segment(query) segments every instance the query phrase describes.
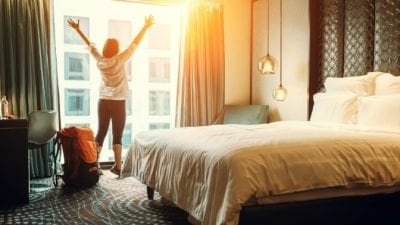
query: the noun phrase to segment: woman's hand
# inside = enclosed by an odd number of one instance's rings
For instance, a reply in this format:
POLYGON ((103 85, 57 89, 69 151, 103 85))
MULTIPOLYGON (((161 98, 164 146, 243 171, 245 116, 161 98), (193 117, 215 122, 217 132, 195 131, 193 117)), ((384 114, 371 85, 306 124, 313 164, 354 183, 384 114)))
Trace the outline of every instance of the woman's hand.
POLYGON ((77 22, 73 21, 70 17, 67 21, 69 26, 76 30, 79 30, 80 28, 80 24, 79 26, 80 21, 78 20, 77 22))
POLYGON ((145 17, 145 27, 149 28, 150 27, 154 24, 154 17, 152 15, 148 15, 150 16, 145 17))
POLYGON ((77 22, 73 21, 70 17, 67 21, 69 26, 76 30, 77 32, 85 43, 88 45, 90 45, 90 42, 88 38, 80 29, 80 24, 79 24, 80 22, 78 18, 77 22))
POLYGON ((152 15, 148 15, 150 16, 145 17, 145 23, 140 31, 136 36, 133 41, 132 44, 134 44, 138 45, 142 39, 144 35, 148 28, 152 26, 154 23, 154 17, 152 15))

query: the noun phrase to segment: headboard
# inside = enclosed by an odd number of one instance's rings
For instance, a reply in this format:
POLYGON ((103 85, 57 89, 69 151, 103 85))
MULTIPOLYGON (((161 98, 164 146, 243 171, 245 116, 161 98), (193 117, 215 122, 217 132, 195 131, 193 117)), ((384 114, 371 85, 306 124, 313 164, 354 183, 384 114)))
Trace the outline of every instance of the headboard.
POLYGON ((309 87, 309 116, 310 116, 313 104, 313 94, 319 91, 323 88, 323 83, 327 77, 342 77, 362 75, 372 71, 379 71, 392 73, 394 75, 400 75, 400 0, 310 0, 310 64, 309 87))

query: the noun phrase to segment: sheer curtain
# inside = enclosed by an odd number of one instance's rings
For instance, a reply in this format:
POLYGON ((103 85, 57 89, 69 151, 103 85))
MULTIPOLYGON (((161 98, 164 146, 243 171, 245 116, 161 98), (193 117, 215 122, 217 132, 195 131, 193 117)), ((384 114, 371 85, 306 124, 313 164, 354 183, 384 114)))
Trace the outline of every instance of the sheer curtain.
MULTIPOLYGON (((50 0, 0 0, 0 22, 1 26, 0 39, 0 89, 1 95, 6 95, 9 102, 9 112, 19 118, 28 118, 29 112, 36 110, 57 110, 58 104, 57 100, 56 75, 53 61, 54 57, 52 45, 52 24, 50 21, 50 16, 51 4, 50 0)), ((52 148, 48 146, 44 149, 39 149, 34 151, 30 151, 31 165, 31 177, 44 176, 50 175, 46 169, 49 165, 48 152, 52 148)))
POLYGON ((181 47, 177 94, 176 127, 211 125, 216 120, 223 110, 224 102, 225 71, 224 52, 223 7, 217 3, 195 1, 188 4, 188 12, 184 29, 181 47))

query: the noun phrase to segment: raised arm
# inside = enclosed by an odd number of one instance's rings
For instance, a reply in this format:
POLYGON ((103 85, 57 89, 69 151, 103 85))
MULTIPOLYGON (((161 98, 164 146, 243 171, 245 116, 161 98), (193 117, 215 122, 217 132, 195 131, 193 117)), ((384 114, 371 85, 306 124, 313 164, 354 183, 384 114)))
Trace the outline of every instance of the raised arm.
POLYGON ((140 43, 144 35, 148 28, 152 26, 154 23, 154 17, 151 15, 147 17, 145 17, 145 23, 144 25, 133 41, 132 43, 136 44, 137 46, 140 43))
POLYGON ((154 19, 152 15, 145 17, 145 23, 140 31, 136 36, 127 49, 124 50, 120 55, 120 60, 125 61, 129 59, 133 53, 136 46, 140 43, 148 28, 152 26, 154 22, 154 19))
POLYGON ((90 45, 90 42, 88 38, 80 29, 80 24, 79 26, 80 21, 78 20, 77 22, 73 21, 70 17, 67 21, 69 26, 76 30, 77 32, 85 43, 88 45, 90 45))

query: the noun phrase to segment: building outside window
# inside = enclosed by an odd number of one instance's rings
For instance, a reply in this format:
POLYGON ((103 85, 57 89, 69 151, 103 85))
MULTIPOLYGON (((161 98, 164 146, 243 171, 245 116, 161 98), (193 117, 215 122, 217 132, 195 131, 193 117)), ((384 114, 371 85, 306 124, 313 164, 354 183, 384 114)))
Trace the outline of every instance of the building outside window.
MULTIPOLYGON (((143 26, 145 16, 154 15, 155 23, 148 31, 131 59, 126 65, 126 71, 128 76, 130 95, 126 101, 126 123, 123 135, 123 156, 130 146, 131 141, 138 132, 154 129, 166 129, 174 127, 176 88, 178 68, 180 30, 181 6, 164 6, 153 4, 136 3, 123 1, 97 0, 70 0, 66 1, 54 1, 54 9, 58 80, 60 90, 61 126, 86 126, 91 128, 96 135, 98 125, 97 116, 97 106, 101 76, 96 66, 96 62, 89 53, 87 47, 78 35, 67 23, 67 19, 79 20, 81 30, 85 33, 101 53, 103 45, 107 38, 114 38, 119 39, 121 50, 124 50, 130 43, 143 26), (96 10, 92 9, 96 4, 96 10)), ((114 161, 113 152, 106 149, 112 146, 111 123, 110 129, 103 145, 104 150, 99 161, 114 161)))
POLYGON ((70 44, 83 45, 84 43, 82 39, 78 36, 76 34, 74 30, 69 28, 68 25, 67 20, 70 18, 74 20, 74 21, 78 21, 79 19, 80 24, 80 28, 84 33, 88 34, 89 32, 89 18, 87 17, 83 17, 68 15, 70 16, 65 15, 67 16, 64 16, 64 21, 63 25, 64 29, 64 43, 66 44, 70 44))
POLYGON ((170 128, 170 124, 168 123, 150 123, 149 126, 149 130, 158 129, 168 129, 170 128))
MULTIPOLYGON (((130 147, 132 134, 132 125, 131 123, 127 123, 125 126, 125 128, 122 139, 122 145, 124 149, 128 149, 130 147)), ((107 137, 109 137, 108 144, 109 142, 108 147, 110 149, 112 149, 112 130, 110 127, 109 132, 110 135, 107 137)), ((112 158, 108 159, 111 161, 113 160, 113 156, 110 157, 112 158)))
POLYGON ((117 38, 120 44, 121 48, 125 48, 131 43, 132 39, 132 22, 130 21, 122 20, 110 19, 108 22, 108 36, 111 37, 117 38))
POLYGON ((162 49, 166 50, 171 49, 171 29, 170 25, 166 24, 165 25, 161 24, 155 24, 149 32, 149 47, 152 49, 162 49), (159 35, 162 34, 162 36, 159 35))
POLYGON ((88 89, 65 89, 66 104, 65 105, 65 115, 68 116, 75 116, 86 115, 86 116, 90 115, 90 111, 89 104, 90 100, 89 91, 88 89))
POLYGON ((89 54, 87 53, 64 52, 64 57, 65 63, 64 61, 65 80, 89 80, 89 54))
POLYGON ((150 58, 149 59, 149 76, 150 82, 157 83, 166 83, 170 82, 170 62, 169 58, 152 57, 150 58))
POLYGON ((149 114, 152 115, 158 115, 156 116, 165 115, 170 115, 170 92, 168 91, 157 90, 153 90, 149 92, 149 114))

